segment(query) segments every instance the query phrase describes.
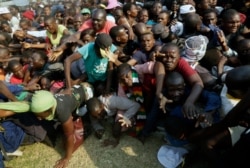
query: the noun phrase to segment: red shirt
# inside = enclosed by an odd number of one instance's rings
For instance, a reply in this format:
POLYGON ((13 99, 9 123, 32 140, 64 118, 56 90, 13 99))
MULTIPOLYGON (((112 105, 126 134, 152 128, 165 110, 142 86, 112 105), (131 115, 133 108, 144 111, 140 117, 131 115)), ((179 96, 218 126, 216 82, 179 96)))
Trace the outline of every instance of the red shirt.
MULTIPOLYGON (((110 29, 115 26, 116 26, 116 24, 108 20, 105 22, 105 24, 104 28, 100 30, 97 32, 95 33, 104 33, 109 34, 110 29)), ((93 28, 92 21, 92 19, 88 19, 90 20, 85 21, 79 29, 78 31, 82 31, 88 28, 93 28)))

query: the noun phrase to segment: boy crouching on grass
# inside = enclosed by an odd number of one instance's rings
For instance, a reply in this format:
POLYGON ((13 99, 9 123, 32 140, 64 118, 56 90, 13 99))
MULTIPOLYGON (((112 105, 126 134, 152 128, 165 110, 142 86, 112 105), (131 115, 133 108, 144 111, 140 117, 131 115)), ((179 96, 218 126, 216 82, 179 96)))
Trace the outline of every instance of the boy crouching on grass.
POLYGON ((104 145, 106 146, 111 145, 114 147, 118 145, 119 143, 121 132, 126 130, 133 125, 133 119, 140 107, 140 104, 134 101, 124 97, 113 95, 110 95, 106 96, 101 96, 98 98, 95 97, 88 100, 86 106, 87 104, 87 109, 90 114, 91 122, 95 132, 96 137, 100 139, 101 139, 104 133, 104 129, 100 122, 102 120, 107 116, 110 117, 114 117, 114 123, 112 129, 112 131, 114 139, 108 139, 104 141, 104 145))

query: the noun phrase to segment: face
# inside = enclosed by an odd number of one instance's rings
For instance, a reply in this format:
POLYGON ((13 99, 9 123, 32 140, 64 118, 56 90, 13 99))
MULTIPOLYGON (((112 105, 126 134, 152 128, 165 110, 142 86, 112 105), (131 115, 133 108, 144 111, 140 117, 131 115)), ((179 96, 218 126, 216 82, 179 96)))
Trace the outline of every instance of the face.
POLYGON ((106 19, 103 14, 99 12, 99 13, 97 12, 92 15, 92 20, 93 28, 95 31, 99 31, 104 28, 106 20, 106 19))
POLYGON ((2 24, 2 26, 3 32, 12 33, 12 31, 11 27, 7 24, 2 24))
POLYGON ((147 23, 148 19, 149 19, 148 12, 147 10, 142 10, 139 14, 139 21, 145 23, 147 23))
POLYGON ((158 15, 162 10, 162 4, 160 3, 155 3, 152 9, 152 13, 155 15, 158 15))
POLYGON ((39 120, 41 120, 45 119, 51 115, 52 113, 52 108, 49 109, 43 112, 39 113, 34 113, 39 120))
POLYGON ((241 23, 240 22, 240 18, 239 14, 235 14, 237 15, 234 15, 230 17, 226 20, 223 20, 223 25, 224 31, 226 31, 228 33, 236 33, 238 29, 239 28, 241 23))
POLYGON ((96 118, 100 120, 105 118, 106 115, 106 111, 104 110, 104 106, 102 105, 93 112, 90 114, 95 118, 96 118))
POLYGON ((88 34, 84 35, 86 36, 83 36, 82 40, 84 43, 85 44, 90 43, 88 42, 93 42, 95 39, 95 37, 93 37, 88 34))
POLYGON ((210 3, 211 7, 215 7, 217 4, 217 0, 210 0, 210 3))
POLYGON ((118 39, 120 43, 127 43, 128 41, 128 36, 127 31, 124 27, 124 29, 122 29, 119 31, 117 39, 118 39))
POLYGON ((45 63, 45 61, 41 59, 41 56, 37 53, 33 53, 31 57, 30 64, 30 65, 33 69, 38 70, 42 68, 43 68, 43 67, 45 63))
POLYGON ((138 13, 138 9, 136 5, 132 5, 130 10, 129 13, 130 11, 130 16, 133 17, 137 17, 138 13))
POLYGON ((130 87, 133 85, 132 74, 131 70, 130 72, 129 72, 126 74, 121 76, 120 79, 121 83, 122 83, 127 86, 130 87))
POLYGON ((15 65, 12 69, 13 75, 18 78, 21 79, 25 78, 24 77, 24 75, 23 66, 20 64, 15 65))
POLYGON ((45 8, 44 9, 44 14, 45 16, 49 16, 51 13, 51 9, 47 7, 45 8))
POLYGON ((51 81, 46 78, 42 78, 40 83, 41 85, 42 90, 49 90, 51 85, 50 82, 51 81))
POLYGON ((171 83, 173 84, 167 84, 167 97, 172 100, 174 101, 172 102, 179 102, 182 98, 184 94, 185 86, 183 81, 175 84, 171 83))
POLYGON ((158 15, 157 22, 162 24, 166 26, 168 24, 169 20, 169 16, 165 13, 161 13, 158 15))
POLYGON ((200 6, 200 8, 204 10, 209 9, 211 8, 210 4, 210 0, 203 0, 199 6, 200 6))
POLYGON ((88 20, 90 18, 90 14, 88 13, 82 13, 83 19, 84 20, 88 20))
POLYGON ((56 23, 49 20, 48 19, 45 23, 45 28, 48 32, 52 34, 56 33, 57 29, 57 24, 56 23))
POLYGON ((154 46, 155 44, 155 40, 152 34, 145 34, 147 35, 142 35, 141 40, 141 44, 142 48, 146 51, 150 51, 154 46))
POLYGON ((81 18, 79 17, 75 17, 74 20, 74 28, 77 30, 80 28, 83 22, 81 18))
POLYGON ((16 15, 18 12, 15 8, 11 7, 9 9, 12 15, 16 15))
POLYGON ((174 46, 167 46, 169 47, 164 47, 162 51, 161 51, 164 55, 165 53, 165 57, 162 58, 162 62, 164 66, 166 71, 173 71, 176 67, 180 58, 180 54, 178 48, 174 46))
POLYGON ((203 22, 205 25, 216 25, 217 21, 217 17, 215 13, 211 12, 213 13, 208 13, 204 15, 203 22))
POLYGON ((22 22, 19 24, 21 29, 25 31, 29 30, 29 26, 26 22, 22 22))

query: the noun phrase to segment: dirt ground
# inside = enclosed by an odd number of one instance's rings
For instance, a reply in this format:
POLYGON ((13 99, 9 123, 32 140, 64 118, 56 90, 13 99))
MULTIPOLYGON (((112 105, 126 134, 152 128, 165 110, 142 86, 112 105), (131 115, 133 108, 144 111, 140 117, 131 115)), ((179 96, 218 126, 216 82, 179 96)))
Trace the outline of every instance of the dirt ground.
MULTIPOLYGON (((161 164, 157 161, 157 153, 162 144, 164 146, 163 134, 159 132, 154 133, 149 137, 144 145, 139 141, 133 137, 126 135, 128 134, 123 135, 119 144, 119 145, 114 148, 110 146, 106 147, 102 147, 102 140, 98 140, 93 134, 88 137, 84 142, 84 144, 77 149, 69 163, 68 168, 162 168, 161 164)), ((52 148, 42 143, 37 143, 32 145, 19 147, 23 154, 22 156, 16 157, 9 161, 5 161, 5 166, 9 168, 52 168, 57 160, 60 159, 61 154, 63 153, 61 139, 58 139, 56 147, 52 148)), ((110 134, 109 127, 106 126, 106 130, 103 139, 106 139, 111 136, 110 134)))

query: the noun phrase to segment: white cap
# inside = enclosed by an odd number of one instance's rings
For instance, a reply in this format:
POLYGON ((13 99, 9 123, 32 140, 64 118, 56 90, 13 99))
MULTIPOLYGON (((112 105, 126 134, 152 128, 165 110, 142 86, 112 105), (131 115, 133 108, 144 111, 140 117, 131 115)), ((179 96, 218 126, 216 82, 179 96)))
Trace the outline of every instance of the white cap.
POLYGON ((9 9, 6 7, 0 7, 0 15, 3 14, 5 14, 10 13, 9 9))
POLYGON ((196 11, 195 7, 189 4, 185 5, 181 5, 180 8, 180 14, 186 14, 196 12, 196 11))

